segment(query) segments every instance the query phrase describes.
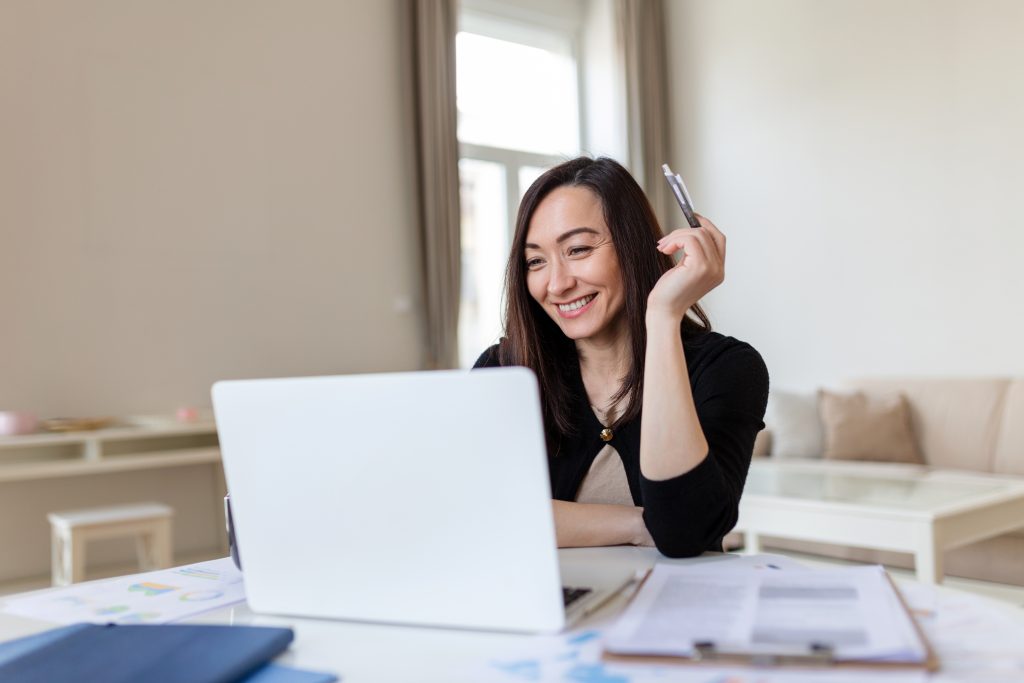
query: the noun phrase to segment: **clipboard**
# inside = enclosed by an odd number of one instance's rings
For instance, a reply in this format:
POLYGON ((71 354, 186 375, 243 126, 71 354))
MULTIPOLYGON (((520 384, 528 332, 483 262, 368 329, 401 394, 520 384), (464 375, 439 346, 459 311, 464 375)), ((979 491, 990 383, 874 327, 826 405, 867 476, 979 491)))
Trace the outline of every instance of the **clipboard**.
MULTIPOLYGON (((887 571, 882 572, 897 598, 898 602, 908 619, 926 654, 921 662, 901 662, 858 660, 836 660, 832 648, 826 644, 809 643, 805 649, 782 649, 771 652, 743 652, 718 649, 713 642, 694 642, 694 656, 670 655, 617 654, 602 651, 602 660, 611 663, 637 664, 713 666, 734 665, 757 667, 790 667, 810 669, 920 670, 934 672, 939 670, 940 662, 938 656, 907 603, 905 598, 887 571)), ((636 599, 650 575, 649 571, 630 597, 630 602, 636 599)))

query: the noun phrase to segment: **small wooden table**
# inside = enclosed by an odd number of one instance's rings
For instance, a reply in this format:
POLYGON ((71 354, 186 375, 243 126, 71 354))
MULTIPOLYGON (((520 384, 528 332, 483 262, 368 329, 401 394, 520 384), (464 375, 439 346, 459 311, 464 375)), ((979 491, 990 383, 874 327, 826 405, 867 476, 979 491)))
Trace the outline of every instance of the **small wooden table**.
POLYGON ((85 581, 85 552, 88 541, 129 536, 135 539, 140 571, 162 569, 172 566, 172 523, 173 511, 169 506, 157 502, 48 513, 52 536, 52 582, 56 587, 85 581))

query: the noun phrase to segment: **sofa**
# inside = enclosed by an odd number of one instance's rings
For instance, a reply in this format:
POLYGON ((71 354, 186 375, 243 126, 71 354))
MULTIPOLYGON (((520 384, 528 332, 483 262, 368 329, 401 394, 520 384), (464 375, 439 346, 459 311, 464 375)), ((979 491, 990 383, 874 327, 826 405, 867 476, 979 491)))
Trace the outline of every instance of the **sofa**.
MULTIPOLYGON (((910 432, 923 460, 921 467, 978 472, 1024 479, 1024 379, 1001 378, 861 378, 844 383, 842 390, 869 396, 899 396, 908 414, 910 432)), ((824 444, 829 441, 828 425, 823 425, 821 394, 806 394, 802 405, 785 391, 770 397, 765 430, 759 435, 755 448, 755 457, 781 458, 821 458, 824 444), (818 401, 818 424, 814 424, 807 401, 818 401), (802 418, 793 419, 798 409, 805 411, 802 418)), ((1010 533, 947 551, 945 558, 945 575, 1024 585, 1024 522, 1022 518, 1022 528, 1010 533)), ((794 551, 907 568, 913 568, 913 557, 908 554, 822 544, 783 538, 764 537, 761 542, 769 550, 794 551)), ((726 542, 734 544, 742 539, 733 533, 726 542)), ((893 463, 894 467, 916 466, 893 463)))

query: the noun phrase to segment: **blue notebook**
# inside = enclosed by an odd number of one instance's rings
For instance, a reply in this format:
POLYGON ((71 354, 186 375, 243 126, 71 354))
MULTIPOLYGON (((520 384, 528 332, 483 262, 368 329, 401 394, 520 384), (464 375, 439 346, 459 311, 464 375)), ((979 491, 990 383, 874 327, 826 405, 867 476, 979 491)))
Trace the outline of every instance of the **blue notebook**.
POLYGON ((108 625, 76 624, 9 642, 0 644, 0 681, 7 683, 55 683, 87 681, 94 683, 127 683, 137 681, 152 683, 230 683, 254 681, 324 683, 337 679, 329 674, 314 674, 266 664, 287 648, 293 639, 292 629, 255 627, 203 625, 108 625))

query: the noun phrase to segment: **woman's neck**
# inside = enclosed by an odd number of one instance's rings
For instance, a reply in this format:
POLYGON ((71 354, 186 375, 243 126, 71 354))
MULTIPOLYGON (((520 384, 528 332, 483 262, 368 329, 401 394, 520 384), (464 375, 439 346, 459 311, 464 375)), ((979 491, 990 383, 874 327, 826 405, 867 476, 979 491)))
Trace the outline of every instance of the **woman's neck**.
POLYGON ((630 339, 628 333, 623 333, 576 341, 582 378, 591 404, 597 406, 603 410, 609 408, 610 398, 619 391, 624 377, 628 374, 632 361, 630 339))
POLYGON ((630 350, 628 340, 624 338, 604 341, 584 340, 577 341, 576 346, 580 361, 581 370, 591 374, 608 375, 621 378, 628 369, 630 362, 630 350))

